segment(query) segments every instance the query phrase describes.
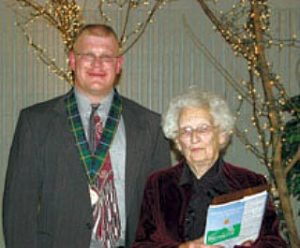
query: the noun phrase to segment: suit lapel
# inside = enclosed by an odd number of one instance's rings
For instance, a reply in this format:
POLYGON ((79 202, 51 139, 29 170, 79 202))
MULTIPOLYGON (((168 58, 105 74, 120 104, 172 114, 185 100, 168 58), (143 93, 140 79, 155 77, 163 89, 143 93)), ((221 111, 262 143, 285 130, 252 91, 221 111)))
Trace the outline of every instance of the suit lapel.
POLYGON ((60 137, 59 139, 63 142, 66 150, 65 151, 67 155, 68 153, 68 159, 72 160, 71 164, 73 165, 72 168, 75 169, 75 165, 81 171, 82 175, 86 175, 84 177, 80 177, 77 179, 84 183, 88 186, 88 178, 85 170, 80 161, 80 156, 77 147, 74 145, 76 144, 75 139, 71 131, 71 128, 69 124, 67 115, 65 105, 64 99, 71 93, 69 92, 59 99, 59 100, 53 108, 53 110, 56 114, 54 116, 56 122, 60 123, 61 128, 60 137))

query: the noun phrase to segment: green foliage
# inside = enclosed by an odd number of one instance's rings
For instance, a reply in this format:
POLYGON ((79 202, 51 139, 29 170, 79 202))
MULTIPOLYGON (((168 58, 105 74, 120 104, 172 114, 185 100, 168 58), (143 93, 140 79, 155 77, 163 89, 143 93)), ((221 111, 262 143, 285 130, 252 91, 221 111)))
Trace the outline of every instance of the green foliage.
MULTIPOLYGON (((282 156, 285 163, 287 164, 289 159, 292 159, 298 151, 300 143, 300 95, 291 98, 285 106, 284 111, 291 113, 291 118, 285 125, 283 136, 283 141, 284 139, 283 145, 282 156)), ((287 182, 289 193, 293 196, 300 202, 300 161, 299 159, 289 172, 287 176, 287 182)), ((300 212, 297 213, 300 215, 300 212)))

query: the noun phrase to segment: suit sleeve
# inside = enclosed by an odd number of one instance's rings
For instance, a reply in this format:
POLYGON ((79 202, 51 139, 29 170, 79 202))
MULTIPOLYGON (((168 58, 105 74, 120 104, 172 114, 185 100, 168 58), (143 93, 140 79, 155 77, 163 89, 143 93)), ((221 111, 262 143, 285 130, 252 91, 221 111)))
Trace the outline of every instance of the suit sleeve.
POLYGON ((157 170, 163 168, 163 167, 167 167, 171 165, 170 150, 170 143, 164 136, 161 128, 158 123, 158 125, 159 129, 158 129, 156 141, 156 145, 154 149, 151 158, 152 156, 152 162, 153 170, 157 170))
POLYGON ((37 242, 36 238, 37 230, 38 200, 38 194, 40 183, 38 168, 39 164, 39 149, 33 134, 33 130, 29 122, 28 116, 25 115, 23 110, 20 115, 10 152, 4 191, 3 206, 3 223, 6 248, 20 248, 29 247, 33 248, 37 247, 37 242))

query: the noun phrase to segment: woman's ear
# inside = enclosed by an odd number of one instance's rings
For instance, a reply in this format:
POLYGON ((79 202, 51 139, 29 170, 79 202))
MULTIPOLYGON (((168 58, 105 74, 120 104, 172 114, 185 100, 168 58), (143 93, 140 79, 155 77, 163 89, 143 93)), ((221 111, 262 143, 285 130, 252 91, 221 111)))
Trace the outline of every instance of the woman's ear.
POLYGON ((228 138, 228 134, 224 131, 221 131, 219 134, 219 145, 222 146, 225 144, 226 144, 228 138))
POLYGON ((178 139, 179 138, 176 138, 174 143, 175 143, 176 148, 180 153, 182 151, 182 147, 178 139))

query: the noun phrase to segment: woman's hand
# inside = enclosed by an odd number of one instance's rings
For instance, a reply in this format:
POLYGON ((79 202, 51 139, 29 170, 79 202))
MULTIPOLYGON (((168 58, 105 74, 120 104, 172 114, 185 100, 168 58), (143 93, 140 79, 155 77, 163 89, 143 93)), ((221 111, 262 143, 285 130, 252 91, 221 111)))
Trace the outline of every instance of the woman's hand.
POLYGON ((251 247, 253 245, 254 241, 250 240, 246 240, 248 241, 243 242, 241 245, 245 247, 251 247))
POLYGON ((178 248, 221 248, 224 246, 218 245, 208 245, 204 244, 204 239, 202 236, 202 238, 186 242, 181 244, 178 248))

